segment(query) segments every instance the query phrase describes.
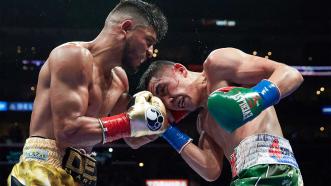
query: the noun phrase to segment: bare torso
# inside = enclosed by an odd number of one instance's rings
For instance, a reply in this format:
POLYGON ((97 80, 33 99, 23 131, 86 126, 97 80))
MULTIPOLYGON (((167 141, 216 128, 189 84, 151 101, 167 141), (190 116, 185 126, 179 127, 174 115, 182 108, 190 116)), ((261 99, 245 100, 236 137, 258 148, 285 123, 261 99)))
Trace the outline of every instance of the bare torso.
MULTIPOLYGON (((109 79, 105 79, 103 75, 100 74, 100 69, 95 65, 91 65, 93 66, 92 75, 94 77, 91 77, 92 81, 89 85, 88 90, 88 104, 85 116, 94 117, 98 117, 105 116, 111 113, 111 112, 116 113, 124 111, 125 108, 123 107, 128 101, 128 97, 125 90, 116 87, 116 81, 114 84, 114 78, 110 74, 109 79)), ((50 89, 51 77, 50 62, 47 60, 41 69, 38 79, 37 90, 36 97, 34 102, 34 106, 31 118, 30 127, 30 136, 38 136, 50 139, 55 139, 54 130, 54 124, 52 114, 52 108, 50 98, 50 89)), ((64 45, 75 45, 84 48, 88 49, 88 45, 86 43, 77 42, 73 43, 68 43, 64 45)), ((89 62, 94 64, 96 59, 93 56, 93 60, 89 62)))
MULTIPOLYGON (((208 134, 224 152, 224 154, 228 160, 230 160, 230 156, 233 152, 235 147, 245 138, 252 135, 260 133, 266 133, 275 135, 282 136, 282 132, 274 107, 269 107, 268 109, 264 110, 261 114, 251 121, 247 123, 233 132, 234 133, 229 133, 223 129, 219 125, 208 112, 207 109, 203 109, 200 113, 198 117, 199 117, 197 124, 199 128, 208 134)), ((207 81, 208 96, 212 91, 219 88, 224 87, 231 85, 225 81, 207 81)), ((214 77, 217 76, 214 72, 213 77, 215 79, 222 79, 222 77, 214 77)), ((246 85, 240 85, 244 87, 246 85)))

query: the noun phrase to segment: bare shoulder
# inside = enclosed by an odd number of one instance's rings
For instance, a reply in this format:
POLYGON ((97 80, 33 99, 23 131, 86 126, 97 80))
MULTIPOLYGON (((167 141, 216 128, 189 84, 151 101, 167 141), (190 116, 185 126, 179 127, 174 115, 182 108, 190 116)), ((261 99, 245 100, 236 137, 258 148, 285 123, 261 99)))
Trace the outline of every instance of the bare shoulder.
POLYGON ((241 59, 241 58, 246 56, 247 54, 240 50, 235 48, 218 48, 220 49, 213 50, 208 56, 203 65, 204 67, 204 69, 213 69, 222 67, 226 67, 232 65, 233 63, 232 64, 233 61, 241 59))
POLYGON ((234 48, 221 48, 213 51, 209 54, 203 65, 203 71, 205 72, 209 85, 209 89, 211 90, 215 89, 211 87, 220 87, 220 84, 226 85, 224 81, 230 81, 232 76, 237 71, 239 67, 242 63, 244 59, 247 54, 238 49, 234 48))
POLYGON ((84 65, 89 66, 87 65, 92 65, 90 60, 94 59, 89 50, 81 46, 74 44, 70 43, 66 43, 64 44, 59 46, 53 49, 49 56, 48 60, 52 63, 57 63, 57 65, 61 65, 63 64, 58 64, 61 63, 66 63, 64 65, 69 65, 73 66, 80 65, 78 66, 84 65), (71 61, 70 62, 70 63, 67 62, 71 61))
POLYGON ((61 45, 52 50, 52 51, 49 56, 48 60, 50 67, 51 72, 56 73, 60 72, 61 75, 65 75, 72 76, 79 74, 84 75, 89 75, 92 73, 93 65, 92 60, 93 62, 93 57, 88 49, 78 45, 70 43, 66 43, 66 44, 61 45))

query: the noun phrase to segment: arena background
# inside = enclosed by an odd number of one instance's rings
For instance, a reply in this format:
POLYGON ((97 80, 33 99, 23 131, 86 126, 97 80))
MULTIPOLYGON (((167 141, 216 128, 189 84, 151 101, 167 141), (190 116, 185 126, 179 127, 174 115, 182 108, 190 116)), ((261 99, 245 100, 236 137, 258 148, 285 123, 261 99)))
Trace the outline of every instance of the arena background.
MULTIPOLYGON (((331 18, 328 1, 294 0, 270 0, 266 1, 250 0, 227 0, 186 1, 164 0, 155 2, 162 9, 169 21, 169 31, 167 36, 157 47, 158 53, 153 59, 168 59, 183 63, 190 69, 199 71, 207 54, 214 49, 222 47, 235 47, 252 54, 282 62, 298 68, 303 73, 305 81, 298 90, 275 106, 284 134, 290 141, 301 169, 305 185, 322 186, 331 185, 331 88, 331 18)), ((23 142, 28 136, 28 129, 32 105, 34 99, 38 73, 43 62, 54 47, 68 41, 85 41, 93 39, 101 29, 106 16, 118 1, 106 0, 55 0, 51 1, 39 0, 2 0, 0 7, 0 147, 0 185, 4 185, 11 168, 21 153, 23 142)), ((122 140, 107 146, 98 146, 93 149, 97 152, 98 166, 98 185, 146 185, 146 179, 182 179, 190 186, 209 185, 229 185, 231 177, 229 164, 225 161, 223 173, 217 181, 209 183, 200 178, 163 139, 159 139, 137 150, 130 149, 122 140)), ((195 144, 198 140, 195 125, 196 114, 192 114, 178 125, 194 139, 195 144)), ((134 93, 140 73, 130 77, 130 92, 134 93)), ((148 65, 143 65, 142 70, 148 65)))

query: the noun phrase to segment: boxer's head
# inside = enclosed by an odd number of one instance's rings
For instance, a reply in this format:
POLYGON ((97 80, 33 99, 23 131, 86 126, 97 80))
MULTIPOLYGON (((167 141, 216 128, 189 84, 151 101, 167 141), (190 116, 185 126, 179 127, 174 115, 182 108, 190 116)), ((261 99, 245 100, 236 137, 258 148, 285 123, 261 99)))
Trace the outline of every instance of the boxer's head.
POLYGON ((187 70, 182 64, 166 61, 161 60, 153 62, 145 72, 141 78, 139 86, 139 89, 147 90, 153 93, 153 95, 160 97, 168 109, 175 110, 181 110, 192 111, 199 107, 200 103, 201 96, 199 92, 199 88, 195 82, 195 78, 192 71, 187 70))
MULTIPOLYGON (((131 71, 135 71, 139 65, 149 57, 151 57, 153 52, 153 47, 157 41, 161 40, 165 35, 167 31, 168 27, 167 21, 165 17, 158 7, 154 5, 144 2, 140 0, 122 0, 110 13, 105 21, 104 32, 109 28, 111 28, 111 30, 115 30, 118 35, 116 40, 123 46, 122 57, 122 61, 123 67, 127 70, 131 71)), ((109 32, 110 36, 113 32, 109 32)))

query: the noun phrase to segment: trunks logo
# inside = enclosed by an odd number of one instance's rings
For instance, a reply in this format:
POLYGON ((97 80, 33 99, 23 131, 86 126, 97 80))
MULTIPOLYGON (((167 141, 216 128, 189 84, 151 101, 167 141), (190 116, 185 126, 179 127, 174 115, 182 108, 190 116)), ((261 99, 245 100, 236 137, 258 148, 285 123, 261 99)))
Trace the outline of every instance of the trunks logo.
POLYGON ((275 138, 269 148, 269 155, 274 158, 277 159, 281 159, 282 157, 281 149, 280 148, 278 139, 276 137, 276 140, 275 138))
POLYGON ((97 180, 97 175, 96 160, 93 158, 85 154, 82 154, 82 152, 76 149, 69 147, 68 149, 67 147, 65 154, 63 158, 62 166, 65 171, 69 174, 78 182, 83 186, 96 186, 97 180))
POLYGON ((43 161, 47 161, 48 159, 48 152, 47 150, 39 149, 27 149, 29 150, 24 150, 23 154, 26 160, 27 159, 38 160, 43 161))
POLYGON ((160 111, 153 107, 151 107, 146 110, 145 114, 147 122, 147 126, 151 131, 155 131, 160 129, 162 126, 164 119, 164 118, 160 111))

